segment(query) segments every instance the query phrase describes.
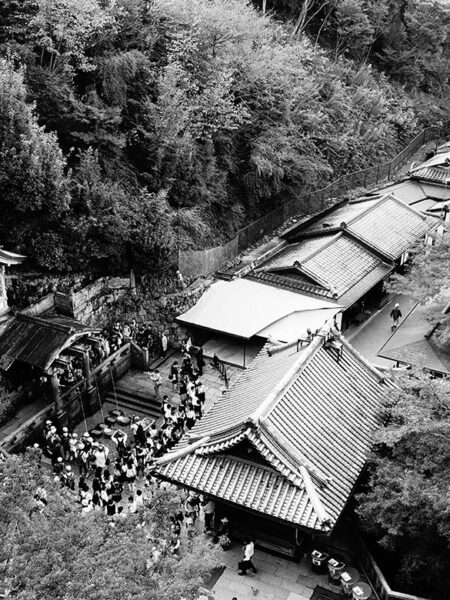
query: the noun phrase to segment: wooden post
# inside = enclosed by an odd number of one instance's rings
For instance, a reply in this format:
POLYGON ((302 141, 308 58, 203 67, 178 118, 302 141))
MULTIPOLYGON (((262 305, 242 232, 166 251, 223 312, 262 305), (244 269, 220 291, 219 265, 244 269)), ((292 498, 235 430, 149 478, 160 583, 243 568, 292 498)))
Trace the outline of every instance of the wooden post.
POLYGON ((8 309, 7 296, 5 278, 5 272, 6 270, 4 265, 0 265, 0 316, 5 313, 6 313, 8 309))

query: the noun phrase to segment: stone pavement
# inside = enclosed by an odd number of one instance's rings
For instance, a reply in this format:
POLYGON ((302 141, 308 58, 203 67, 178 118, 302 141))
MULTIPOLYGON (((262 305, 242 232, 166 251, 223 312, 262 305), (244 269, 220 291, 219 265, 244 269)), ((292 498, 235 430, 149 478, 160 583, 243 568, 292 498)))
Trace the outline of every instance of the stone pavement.
POLYGON ((246 576, 239 576, 237 566, 242 557, 242 549, 239 545, 235 545, 229 550, 224 552, 223 559, 226 568, 213 587, 214 596, 215 600, 231 600, 235 597, 239 600, 252 600, 256 597, 260 600, 309 600, 314 592, 315 587, 319 585, 335 592, 340 590, 329 585, 327 575, 313 573, 308 560, 304 558, 299 564, 256 549, 253 561, 258 571, 255 575, 249 571, 246 576))
POLYGON ((417 303, 409 297, 404 295, 393 296, 391 301, 380 310, 376 311, 373 315, 356 330, 346 337, 357 351, 374 366, 392 367, 396 364, 392 361, 378 357, 377 354, 381 348, 392 334, 391 328, 392 324, 390 317, 390 313, 393 308, 395 303, 398 302, 403 316, 400 322, 409 314, 417 303))
MULTIPOLYGON (((221 398, 226 389, 225 383, 217 369, 212 367, 209 360, 205 358, 205 365, 203 374, 200 379, 204 385, 206 398, 205 407, 205 412, 208 411, 214 402, 221 398)), ((135 370, 131 370, 119 380, 116 385, 138 393, 150 396, 154 396, 154 390, 153 385, 150 379, 150 372, 144 372, 135 370)), ((163 382, 161 388, 161 397, 166 394, 169 396, 169 400, 174 404, 179 404, 179 396, 177 388, 174 390, 169 378, 170 367, 176 359, 181 367, 181 353, 175 353, 166 358, 163 363, 157 367, 162 376, 163 382)), ((227 365, 228 371, 231 386, 243 372, 243 368, 227 365)))

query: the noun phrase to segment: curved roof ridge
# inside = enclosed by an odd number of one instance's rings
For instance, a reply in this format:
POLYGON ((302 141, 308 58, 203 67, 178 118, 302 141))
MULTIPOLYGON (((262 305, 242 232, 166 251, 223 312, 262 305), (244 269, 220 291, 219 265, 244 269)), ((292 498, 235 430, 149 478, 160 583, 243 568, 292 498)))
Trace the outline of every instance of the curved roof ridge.
MULTIPOLYGON (((259 439, 276 458, 279 453, 284 462, 286 458, 294 464, 299 463, 299 467, 304 466, 321 487, 327 485, 331 478, 314 466, 303 454, 296 450, 288 440, 284 437, 282 432, 278 431, 275 433, 273 429, 266 423, 261 423, 257 432, 260 434, 259 439)), ((299 471, 295 466, 290 469, 298 475, 299 471)))
POLYGON ((257 426, 271 411, 281 398, 286 389, 292 384, 306 364, 319 349, 323 343, 323 338, 317 334, 309 345, 298 352, 299 356, 278 383, 253 413, 248 416, 247 421, 252 423, 257 426))

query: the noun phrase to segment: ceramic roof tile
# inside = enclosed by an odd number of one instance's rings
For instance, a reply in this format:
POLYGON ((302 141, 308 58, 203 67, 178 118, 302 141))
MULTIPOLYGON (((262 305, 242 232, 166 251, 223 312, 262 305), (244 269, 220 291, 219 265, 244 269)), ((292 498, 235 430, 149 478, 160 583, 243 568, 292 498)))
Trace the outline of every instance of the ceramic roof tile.
POLYGON ((441 167, 437 166, 435 167, 427 167, 416 169, 410 176, 417 179, 422 180, 444 184, 450 184, 450 167, 441 167))
MULTIPOLYGON (((360 243, 344 233, 342 232, 332 236, 322 236, 316 239, 315 251, 307 253, 303 251, 303 243, 309 248, 310 240, 305 240, 285 249, 266 263, 259 266, 263 273, 275 268, 280 269, 298 269, 299 275, 303 275, 316 282, 317 286, 311 285, 311 293, 315 293, 314 288, 320 286, 332 293, 337 300, 356 286, 362 290, 362 294, 369 289, 368 285, 373 281, 377 282, 381 271, 388 273, 390 269, 381 259, 367 249, 360 243), (302 256, 304 260, 299 260, 302 256)), ((282 271, 276 271, 276 275, 282 274, 282 271)), ((289 278, 291 274, 285 273, 289 278)))
POLYGON ((428 231, 430 227, 420 213, 391 196, 385 196, 369 210, 364 213, 347 225, 347 230, 383 255, 392 260, 398 259, 402 253, 411 248, 416 241, 428 231))
POLYGON ((330 291, 311 282, 300 274, 291 274, 287 275, 280 272, 274 273, 262 271, 256 271, 246 275, 246 278, 255 280, 284 289, 286 289, 304 294, 304 293, 333 299, 333 293, 330 291))
POLYGON ((371 446, 373 433, 380 424, 381 399, 391 384, 365 362, 343 338, 339 338, 344 350, 339 360, 335 350, 324 346, 324 338, 318 335, 309 345, 299 351, 292 344, 269 353, 266 346, 249 369, 232 388, 193 429, 194 439, 204 438, 205 447, 212 448, 215 441, 223 439, 224 431, 230 430, 230 440, 240 430, 273 468, 268 468, 256 463, 248 463, 230 453, 201 455, 202 447, 193 450, 182 444, 160 459, 159 473, 169 479, 274 517, 319 530, 325 519, 333 526, 343 509, 360 474, 371 446), (278 487, 277 494, 268 484, 268 480, 278 487))
POLYGON ((331 243, 302 263, 300 267, 301 271, 319 281, 336 293, 338 298, 377 267, 383 262, 359 243, 340 233, 331 243))
POLYGON ((267 262, 263 263, 264 270, 269 270, 277 268, 282 268, 287 266, 291 266, 296 262, 303 263, 310 255, 318 250, 329 242, 329 238, 325 237, 317 237, 304 240, 302 242, 294 244, 290 244, 272 257, 267 262))
POLYGON ((322 233, 326 234, 328 230, 339 229, 343 222, 347 223, 367 210, 379 201, 378 197, 356 202, 352 202, 338 207, 310 225, 301 231, 306 234, 315 233, 322 233))
POLYGON ((190 454, 175 462, 169 463, 161 469, 162 474, 167 478, 209 494, 265 514, 271 516, 313 529, 318 528, 318 518, 314 511, 309 498, 304 488, 292 484, 284 477, 272 469, 237 458, 226 455, 202 456, 190 454))

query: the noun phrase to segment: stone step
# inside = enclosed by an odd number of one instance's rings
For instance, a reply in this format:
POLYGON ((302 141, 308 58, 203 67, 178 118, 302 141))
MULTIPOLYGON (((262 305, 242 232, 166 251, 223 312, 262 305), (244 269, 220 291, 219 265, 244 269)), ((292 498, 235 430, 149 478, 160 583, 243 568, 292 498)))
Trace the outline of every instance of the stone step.
POLYGON ((107 395, 105 399, 108 403, 116 404, 116 397, 119 408, 123 410, 129 415, 136 411, 152 418, 156 419, 161 416, 161 401, 151 397, 120 389, 116 389, 116 395, 110 391, 107 395))

